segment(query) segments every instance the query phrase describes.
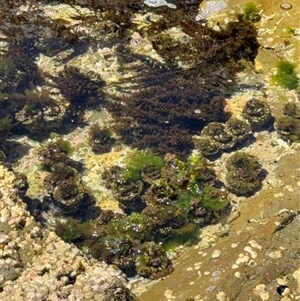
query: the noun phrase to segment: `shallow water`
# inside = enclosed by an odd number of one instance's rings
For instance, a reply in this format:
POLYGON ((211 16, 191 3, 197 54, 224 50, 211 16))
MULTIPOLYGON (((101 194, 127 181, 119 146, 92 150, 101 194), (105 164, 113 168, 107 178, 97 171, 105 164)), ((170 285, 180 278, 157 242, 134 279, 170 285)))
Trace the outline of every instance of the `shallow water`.
MULTIPOLYGON (((241 117, 244 104, 251 97, 263 98, 269 105, 274 118, 281 116, 284 103, 288 101, 299 104, 298 93, 270 85, 269 72, 274 72, 275 61, 283 58, 299 64, 299 34, 291 37, 286 32, 287 26, 296 27, 300 12, 296 2, 291 1, 292 10, 280 9, 280 1, 269 1, 260 5, 262 20, 255 24, 259 33, 258 40, 260 44, 254 65, 245 63, 245 68, 237 73, 235 56, 231 62, 223 56, 221 44, 225 41, 204 31, 207 39, 196 45, 202 50, 198 52, 188 27, 189 34, 177 29, 180 21, 167 17, 175 24, 160 35, 156 33, 162 29, 152 27, 164 14, 168 15, 175 7, 165 6, 153 10, 148 7, 134 8, 134 14, 122 21, 114 10, 113 22, 109 22, 104 11, 95 17, 90 9, 65 5, 48 4, 5 7, 1 13, 6 19, 0 23, 0 52, 3 63, 0 69, 1 83, 1 121, 8 121, 1 131, 1 148, 14 170, 27 174, 29 185, 27 196, 42 203, 46 194, 44 181, 48 174, 40 170, 39 147, 48 140, 60 136, 69 141, 74 149, 71 158, 85 167, 77 167, 84 183, 91 191, 96 200, 96 206, 124 214, 111 190, 105 187, 100 175, 113 165, 123 166, 135 147, 142 149, 149 148, 162 156, 171 151, 185 161, 194 148, 193 135, 200 135, 201 129, 211 121, 226 122, 229 112, 236 117, 241 117), (117 142, 102 154, 93 151, 89 141, 89 129, 94 123, 112 131, 110 138, 117 142), (130 20, 134 25, 122 27, 130 20)), ((141 296, 141 300, 185 300, 192 297, 198 300, 244 300, 253 297, 252 293, 257 285, 266 284, 270 300, 276 300, 276 279, 282 274, 293 273, 298 265, 292 260, 296 253, 295 246, 285 246, 292 240, 297 239, 297 224, 290 220, 279 234, 268 224, 283 209, 299 211, 299 150, 297 144, 290 146, 279 138, 273 127, 259 129, 248 142, 238 148, 258 157, 267 174, 262 184, 262 190, 253 197, 238 197, 231 195, 232 209, 222 213, 219 226, 212 226, 211 240, 205 241, 204 236, 208 228, 203 230, 200 243, 185 250, 175 262, 175 272, 152 285, 133 284, 133 290, 137 295, 146 290, 141 296), (249 272, 244 265, 238 272, 243 275, 238 278, 231 267, 233 253, 236 261, 238 253, 244 253, 252 238, 262 245, 263 250, 255 262, 257 270, 249 272), (266 261, 264 256, 283 247, 283 261, 278 261, 278 271, 271 273, 276 261, 266 261), (230 286, 245 286, 245 291, 233 290, 230 286), (212 258, 214 250, 221 250, 221 257, 212 258), (264 277, 262 273, 270 273, 270 277, 264 277), (231 244, 238 244, 236 250, 231 244), (285 259, 288 268, 284 267, 285 259)), ((226 10, 220 12, 221 16, 211 18, 209 26, 217 31, 242 8, 246 1, 237 4, 228 0, 226 10)), ((219 180, 225 182, 225 161, 236 148, 228 150, 212 159, 219 180)), ((184 17, 188 12, 194 21, 198 13, 197 5, 183 6, 176 2, 184 17)), ((288 285, 292 288, 294 296, 298 296, 296 279, 289 274, 291 281, 288 285)), ((255 52, 255 45, 250 45, 245 53, 251 49, 255 52)), ((208 4, 209 14, 214 12, 208 4)))

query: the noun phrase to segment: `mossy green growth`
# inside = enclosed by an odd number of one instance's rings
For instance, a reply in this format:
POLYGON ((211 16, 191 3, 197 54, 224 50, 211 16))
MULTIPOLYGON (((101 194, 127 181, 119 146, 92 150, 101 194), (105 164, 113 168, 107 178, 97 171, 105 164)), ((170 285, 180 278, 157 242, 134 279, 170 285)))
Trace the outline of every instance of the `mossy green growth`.
POLYGON ((123 180, 126 182, 134 181, 140 178, 140 174, 143 168, 147 167, 151 167, 156 171, 160 171, 164 164, 164 162, 162 158, 158 156, 155 155, 151 150, 147 150, 143 151, 138 150, 133 153, 133 155, 129 157, 126 166, 126 170, 123 176, 123 180))
POLYGON ((207 208, 211 210, 217 215, 219 211, 226 207, 229 203, 229 199, 227 197, 227 193, 216 188, 212 186, 207 186, 203 188, 201 196, 201 203, 207 208))
POLYGON ((259 12, 258 6, 254 3, 250 2, 248 3, 246 3, 243 8, 243 16, 244 20, 250 21, 254 21, 255 22, 259 12))
POLYGON ((296 35, 296 31, 295 28, 291 27, 290 27, 289 26, 285 28, 286 33, 292 36, 295 36, 296 35))
POLYGON ((124 235, 130 239, 138 239, 138 240, 143 242, 147 240, 149 236, 151 229, 150 230, 150 225, 145 218, 138 213, 137 212, 133 212, 130 216, 125 217, 120 220, 116 221, 113 222, 108 225, 108 229, 109 233, 118 237, 123 236, 125 236, 124 235))
POLYGON ((271 77, 272 82, 276 85, 283 87, 290 90, 295 89, 298 87, 299 83, 299 79, 295 71, 296 66, 297 65, 288 61, 281 61, 277 63, 276 67, 277 69, 276 74, 271 77))
POLYGON ((69 156, 72 155, 75 149, 75 148, 72 147, 70 142, 61 138, 56 141, 56 142, 60 150, 62 151, 69 156))
POLYGON ((0 77, 2 78, 7 77, 11 74, 16 71, 16 66, 13 60, 9 58, 0 57, 0 77))
POLYGON ((187 223, 182 227, 178 229, 172 229, 168 234, 166 237, 157 237, 159 243, 161 243, 163 247, 166 251, 171 251, 175 249, 176 247, 184 244, 188 242, 190 243, 197 242, 199 238, 199 230, 200 232, 198 225, 192 222, 188 222, 190 223, 187 223))
POLYGON ((12 121, 11 119, 7 117, 2 117, 4 118, 0 118, 0 131, 5 131, 11 129, 13 126, 12 121))
POLYGON ((192 202, 193 194, 189 192, 184 192, 186 193, 182 193, 179 197, 174 203, 175 207, 179 208, 181 211, 187 214, 192 208, 192 202))
POLYGON ((65 242, 70 243, 89 237, 92 233, 94 229, 94 225, 90 222, 81 223, 80 221, 71 217, 66 217, 68 218, 64 221, 59 220, 55 221, 54 228, 55 233, 62 238, 65 242))

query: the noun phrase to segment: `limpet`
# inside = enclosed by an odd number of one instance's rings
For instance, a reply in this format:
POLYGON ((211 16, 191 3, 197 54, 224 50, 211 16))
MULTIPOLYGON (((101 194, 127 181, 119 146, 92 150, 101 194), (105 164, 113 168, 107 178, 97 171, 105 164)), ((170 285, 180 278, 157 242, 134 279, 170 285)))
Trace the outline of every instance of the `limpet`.
POLYGON ((280 4, 280 8, 284 10, 288 10, 292 9, 293 6, 289 3, 287 2, 283 2, 285 3, 280 4))

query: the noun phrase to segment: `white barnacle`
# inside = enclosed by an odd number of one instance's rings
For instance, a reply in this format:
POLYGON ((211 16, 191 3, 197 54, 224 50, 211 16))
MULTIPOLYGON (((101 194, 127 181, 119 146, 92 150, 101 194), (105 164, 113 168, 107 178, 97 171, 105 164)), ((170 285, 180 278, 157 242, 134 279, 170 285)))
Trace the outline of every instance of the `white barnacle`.
POLYGON ((147 5, 151 7, 155 7, 168 6, 170 8, 175 9, 177 8, 176 5, 175 5, 164 0, 146 0, 143 2, 147 5))
POLYGON ((198 13, 195 19, 197 21, 205 20, 209 18, 212 15, 219 12, 227 7, 227 3, 224 1, 213 1, 207 0, 209 1, 203 1, 200 6, 198 13))

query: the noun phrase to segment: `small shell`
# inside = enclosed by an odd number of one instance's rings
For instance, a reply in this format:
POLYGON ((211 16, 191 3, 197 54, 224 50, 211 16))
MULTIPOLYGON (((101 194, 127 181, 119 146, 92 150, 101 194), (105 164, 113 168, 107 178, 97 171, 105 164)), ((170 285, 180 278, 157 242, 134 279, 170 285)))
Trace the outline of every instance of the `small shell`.
POLYGON ((289 3, 285 2, 281 4, 280 3, 280 8, 284 10, 288 10, 292 9, 293 6, 289 3))

